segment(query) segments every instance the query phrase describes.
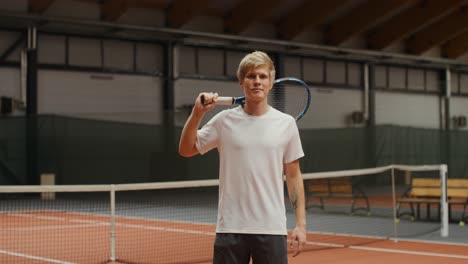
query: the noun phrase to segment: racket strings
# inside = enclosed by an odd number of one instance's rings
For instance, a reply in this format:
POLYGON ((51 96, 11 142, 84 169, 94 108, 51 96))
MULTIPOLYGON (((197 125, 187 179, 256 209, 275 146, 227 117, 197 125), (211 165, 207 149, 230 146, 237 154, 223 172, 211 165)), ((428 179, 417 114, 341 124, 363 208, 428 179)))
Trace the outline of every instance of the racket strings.
POLYGON ((270 91, 268 101, 271 106, 280 111, 290 115, 296 118, 300 116, 306 109, 309 103, 309 96, 308 88, 294 82, 284 81, 275 85, 273 89, 270 91))

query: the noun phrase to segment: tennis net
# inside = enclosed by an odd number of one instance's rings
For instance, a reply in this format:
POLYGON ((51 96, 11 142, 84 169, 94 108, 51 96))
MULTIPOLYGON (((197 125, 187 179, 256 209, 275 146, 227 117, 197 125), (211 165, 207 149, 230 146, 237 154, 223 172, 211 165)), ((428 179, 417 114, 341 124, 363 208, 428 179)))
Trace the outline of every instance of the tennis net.
MULTIPOLYGON (((0 263, 211 263, 217 213, 218 180, 202 180, 197 181, 107 185, 39 186, 0 186, 0 263)), ((446 206, 442 205, 440 220, 411 219, 403 216, 399 222, 395 222, 396 201, 408 187, 407 177, 422 177, 445 178, 446 166, 432 166, 390 166, 360 170, 304 174, 307 200, 308 248, 323 247, 342 247, 373 242, 384 239, 415 238, 426 236, 440 237, 448 235, 448 226, 444 223, 446 206), (335 180, 336 194, 324 194, 324 185, 330 186, 331 180, 335 180)), ((289 231, 294 228, 294 212, 289 208, 287 214, 289 231)), ((432 216, 438 216, 436 209, 432 208, 432 216)))
MULTIPOLYGON (((331 245, 344 246, 373 242, 381 240, 401 240, 422 239, 443 241, 448 237, 449 225, 446 184, 446 177, 447 169, 445 165, 418 166, 391 165, 383 167, 355 170, 303 174, 306 197, 308 231, 322 237, 327 240, 321 241, 331 245), (408 195, 413 179, 433 179, 440 185, 434 188, 440 191, 440 197, 428 197, 433 203, 404 203, 399 201, 408 195)), ((463 207, 452 207, 451 217, 454 221, 461 218, 463 207)))
POLYGON ((217 209, 217 180, 212 180, 201 181, 111 185, 41 186, 20 186, 0 187, 0 263, 207 263, 211 262, 217 209))

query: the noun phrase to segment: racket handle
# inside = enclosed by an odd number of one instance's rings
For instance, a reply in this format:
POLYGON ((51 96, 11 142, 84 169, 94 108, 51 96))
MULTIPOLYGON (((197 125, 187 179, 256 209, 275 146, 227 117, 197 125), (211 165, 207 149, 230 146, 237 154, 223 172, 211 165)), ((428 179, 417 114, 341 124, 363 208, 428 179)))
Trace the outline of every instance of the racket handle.
POLYGON ((221 105, 232 105, 234 102, 234 98, 232 97, 223 97, 221 96, 216 99, 216 104, 221 105))
MULTIPOLYGON (((232 97, 223 97, 221 96, 216 99, 216 104, 219 105, 230 105, 234 104, 234 98, 232 97)), ((205 105, 205 98, 203 94, 200 99, 201 99, 202 106, 203 105, 205 105)))
POLYGON ((205 99, 204 95, 201 95, 200 100, 201 100, 201 104, 204 105, 205 105, 205 99))

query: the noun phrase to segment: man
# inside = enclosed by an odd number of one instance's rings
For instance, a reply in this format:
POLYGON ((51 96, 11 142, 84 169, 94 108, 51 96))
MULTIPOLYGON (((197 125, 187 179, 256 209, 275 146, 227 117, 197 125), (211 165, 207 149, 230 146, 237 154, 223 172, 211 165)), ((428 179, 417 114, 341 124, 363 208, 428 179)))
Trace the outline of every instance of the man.
POLYGON ((305 207, 303 181, 298 160, 304 155, 300 141, 298 129, 294 118, 279 111, 268 105, 268 94, 272 88, 275 77, 275 69, 272 61, 265 52, 255 51, 245 56, 240 63, 237 74, 240 86, 246 97, 245 105, 217 113, 203 128, 197 130, 204 114, 215 107, 218 95, 214 93, 201 93, 196 100, 193 110, 182 131, 179 148, 179 154, 187 158, 197 154, 203 154, 216 147, 220 157, 219 193, 218 215, 213 263, 219 264, 238 263, 249 263, 251 257, 254 264, 269 263, 287 264, 287 233, 283 189, 283 171, 286 175, 286 179, 291 202, 296 211, 296 226, 291 235, 291 245, 294 249, 294 256, 300 253, 306 241, 305 207))

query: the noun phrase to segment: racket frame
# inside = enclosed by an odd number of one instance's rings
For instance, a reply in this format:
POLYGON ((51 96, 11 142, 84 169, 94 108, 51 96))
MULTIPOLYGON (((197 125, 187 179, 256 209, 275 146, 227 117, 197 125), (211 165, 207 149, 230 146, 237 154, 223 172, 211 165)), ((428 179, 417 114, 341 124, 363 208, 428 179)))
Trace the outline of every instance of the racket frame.
MULTIPOLYGON (((286 81, 290 81, 295 82, 301 85, 306 91, 307 96, 307 100, 303 110, 302 111, 298 116, 294 117, 297 121, 303 117, 308 110, 311 102, 311 94, 309 86, 302 80, 297 78, 291 77, 283 77, 285 78, 280 78, 275 80, 273 85, 273 89, 275 89, 274 86, 282 82, 286 81)), ((216 104, 221 105, 244 105, 245 103, 245 96, 235 97, 221 97, 221 96, 216 99, 216 104)), ((201 99, 202 104, 204 104, 204 96, 202 96, 201 99)))

